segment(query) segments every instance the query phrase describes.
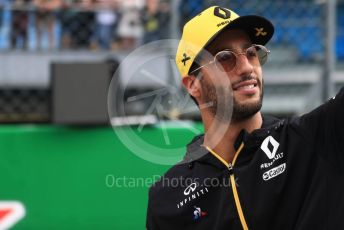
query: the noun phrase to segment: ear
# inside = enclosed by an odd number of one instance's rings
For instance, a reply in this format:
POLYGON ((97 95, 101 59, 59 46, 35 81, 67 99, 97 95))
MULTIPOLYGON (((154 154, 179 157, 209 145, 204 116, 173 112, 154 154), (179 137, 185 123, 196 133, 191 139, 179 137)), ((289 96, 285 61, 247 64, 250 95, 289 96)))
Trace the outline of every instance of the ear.
POLYGON ((190 95, 197 99, 198 98, 201 96, 201 87, 199 79, 197 79, 194 75, 190 75, 185 77, 182 79, 182 82, 184 86, 190 95))

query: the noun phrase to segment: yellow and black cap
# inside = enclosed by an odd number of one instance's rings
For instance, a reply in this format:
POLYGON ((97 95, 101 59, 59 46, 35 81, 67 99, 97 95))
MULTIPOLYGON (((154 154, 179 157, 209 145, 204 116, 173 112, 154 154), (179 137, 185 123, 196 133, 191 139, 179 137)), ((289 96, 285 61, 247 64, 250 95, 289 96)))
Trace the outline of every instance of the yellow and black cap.
POLYGON ((271 22, 263 17, 254 15, 240 16, 233 11, 229 9, 217 6, 213 6, 208 8, 193 18, 185 24, 181 38, 178 47, 176 55, 176 63, 182 77, 188 76, 190 69, 198 54, 222 31, 229 28, 239 28, 246 31, 253 44, 258 44, 265 45, 271 38, 274 32, 274 28, 271 22))

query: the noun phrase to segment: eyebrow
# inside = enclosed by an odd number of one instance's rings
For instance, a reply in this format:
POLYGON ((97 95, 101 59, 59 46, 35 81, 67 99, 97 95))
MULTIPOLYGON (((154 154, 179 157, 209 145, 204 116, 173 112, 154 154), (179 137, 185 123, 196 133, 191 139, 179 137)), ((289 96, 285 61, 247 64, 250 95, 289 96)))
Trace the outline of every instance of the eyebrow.
MULTIPOLYGON (((220 48, 216 49, 214 53, 215 54, 216 54, 221 51, 226 50, 234 51, 238 48, 240 47, 236 46, 222 47, 220 45, 220 48)), ((244 49, 249 47, 253 44, 251 43, 247 43, 243 44, 240 48, 242 49, 243 47, 244 49)))

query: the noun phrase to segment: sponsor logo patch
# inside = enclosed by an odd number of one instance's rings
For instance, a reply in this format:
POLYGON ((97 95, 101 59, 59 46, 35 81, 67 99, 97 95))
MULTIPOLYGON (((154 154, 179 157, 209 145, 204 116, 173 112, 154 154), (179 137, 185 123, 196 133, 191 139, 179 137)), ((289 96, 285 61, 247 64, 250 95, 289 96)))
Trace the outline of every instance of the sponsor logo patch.
POLYGON ((194 220, 198 220, 203 217, 207 215, 207 212, 202 211, 200 207, 198 207, 194 206, 195 209, 193 215, 194 213, 194 220))
POLYGON ((284 163, 280 165, 273 168, 269 170, 262 174, 264 175, 262 176, 264 181, 270 180, 271 179, 281 174, 285 171, 286 167, 286 163, 284 163))
POLYGON ((279 144, 272 136, 268 136, 262 143, 261 148, 270 160, 274 158, 276 153, 279 146, 279 144))
POLYGON ((178 209, 181 208, 193 200, 197 199, 207 194, 209 191, 207 187, 198 186, 198 184, 196 183, 192 183, 187 187, 186 187, 183 193, 184 194, 184 198, 176 204, 178 209))
POLYGON ((197 187, 197 184, 195 183, 191 183, 184 191, 184 195, 188 195, 192 192, 194 192, 197 187))
POLYGON ((263 163, 260 165, 260 169, 263 169, 271 167, 275 162, 283 158, 284 157, 284 153, 282 152, 280 153, 275 155, 275 157, 269 162, 263 163))

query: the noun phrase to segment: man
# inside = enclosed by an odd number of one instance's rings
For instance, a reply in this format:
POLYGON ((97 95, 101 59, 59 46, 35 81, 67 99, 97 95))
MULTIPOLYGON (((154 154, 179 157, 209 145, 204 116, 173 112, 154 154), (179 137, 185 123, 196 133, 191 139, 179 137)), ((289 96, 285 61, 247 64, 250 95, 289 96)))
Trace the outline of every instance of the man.
POLYGON ((188 146, 184 160, 170 169, 150 190, 147 217, 147 230, 164 229, 289 229, 344 229, 344 88, 333 98, 312 112, 297 118, 281 120, 261 115, 260 110, 262 105, 263 87, 262 66, 265 62, 269 52, 264 46, 273 35, 273 26, 267 19, 257 16, 246 16, 240 17, 231 10, 214 6, 207 9, 192 19, 185 25, 176 56, 176 62, 183 79, 184 86, 199 106, 206 134, 196 137, 188 146))

